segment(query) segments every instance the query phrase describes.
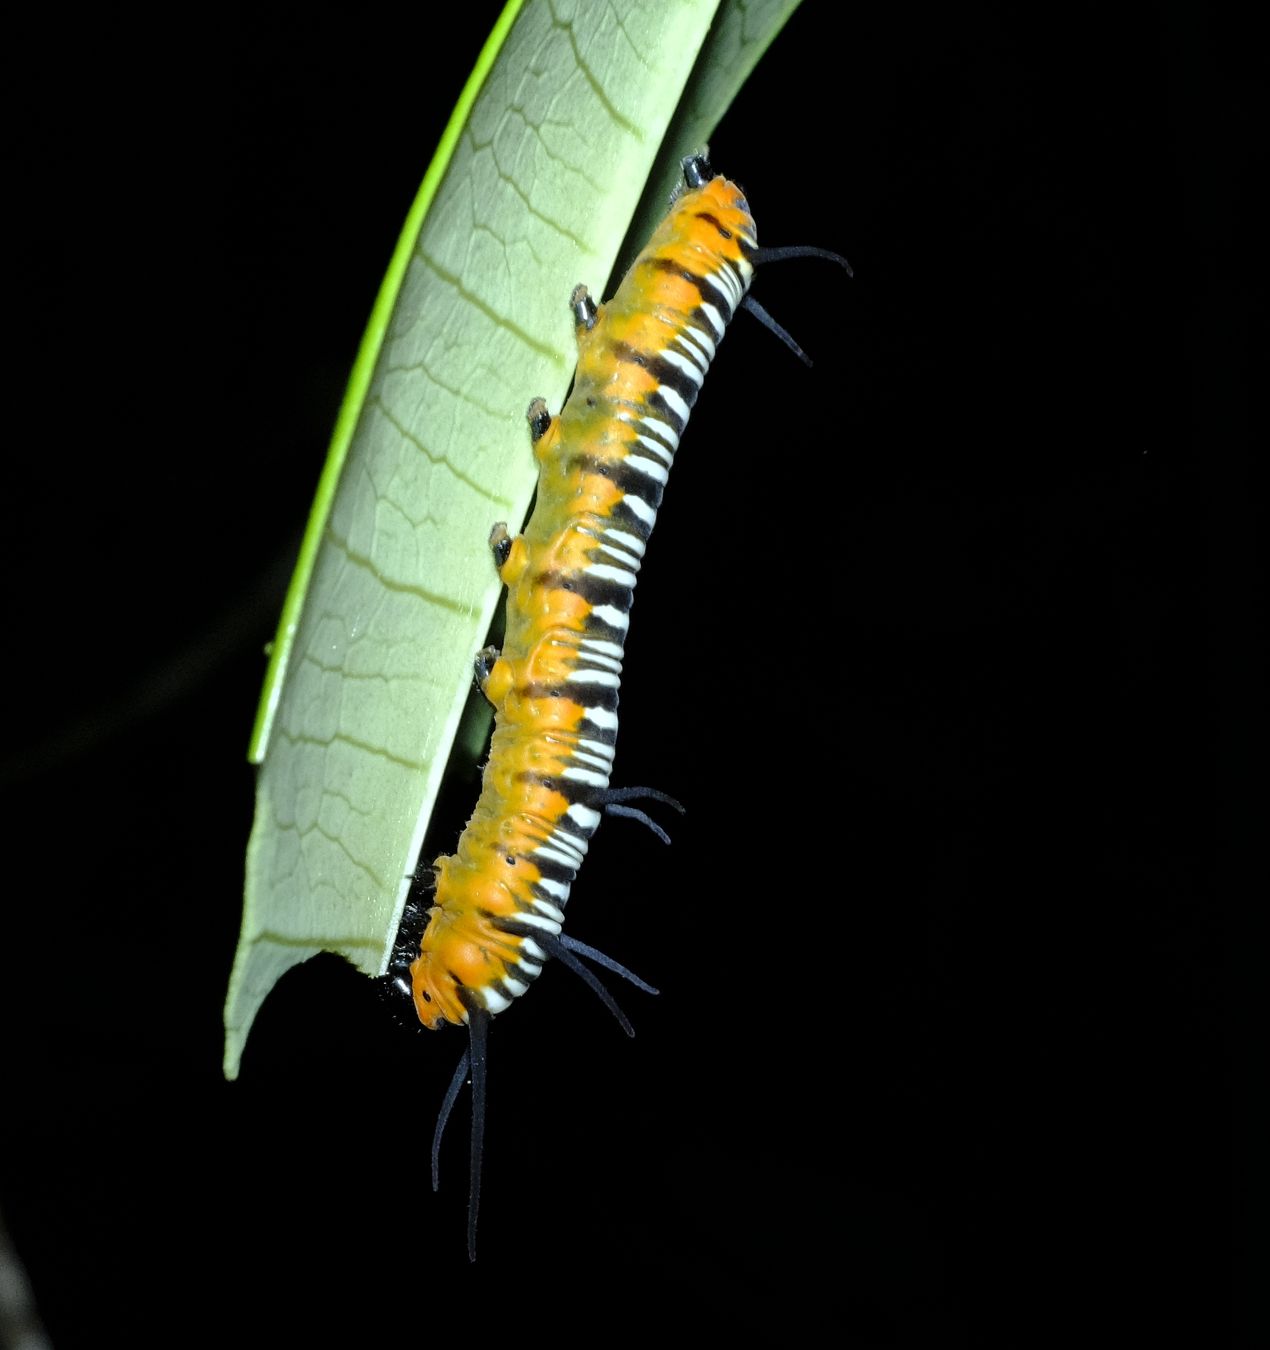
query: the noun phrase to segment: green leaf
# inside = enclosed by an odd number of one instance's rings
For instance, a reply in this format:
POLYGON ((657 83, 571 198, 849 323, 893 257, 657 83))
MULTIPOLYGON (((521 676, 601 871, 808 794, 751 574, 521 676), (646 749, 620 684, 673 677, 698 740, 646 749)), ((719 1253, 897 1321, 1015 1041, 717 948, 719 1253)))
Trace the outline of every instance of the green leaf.
POLYGON ((580 279, 601 290, 648 181, 637 244, 662 212, 682 155, 699 147, 797 1, 716 7, 716 0, 662 0, 606 6, 514 0, 504 11, 465 88, 403 229, 351 376, 272 653, 249 757, 262 765, 247 861, 243 925, 225 1007, 225 1074, 235 1077, 248 1031, 265 996, 285 971, 320 951, 337 951, 370 976, 385 970, 430 813, 500 589, 486 543, 495 521, 522 522, 536 478, 524 417, 531 396, 560 406, 576 360, 567 296, 580 279))

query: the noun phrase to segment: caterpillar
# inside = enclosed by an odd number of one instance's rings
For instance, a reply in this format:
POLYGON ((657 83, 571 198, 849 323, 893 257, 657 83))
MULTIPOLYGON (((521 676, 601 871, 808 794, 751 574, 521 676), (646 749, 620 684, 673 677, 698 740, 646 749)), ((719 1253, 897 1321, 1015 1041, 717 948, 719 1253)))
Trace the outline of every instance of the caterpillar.
POLYGON ((655 995, 657 991, 611 958, 563 933, 565 906, 590 841, 604 813, 634 817, 669 843, 666 834, 634 802, 679 803, 652 788, 611 788, 622 662, 634 587, 675 452, 718 344, 737 309, 748 308, 806 362, 806 355, 747 294, 756 264, 788 257, 822 255, 850 268, 841 256, 816 248, 759 249, 751 210, 739 186, 713 174, 703 155, 683 160, 684 181, 668 212, 608 303, 598 308, 584 285, 569 297, 577 333, 578 361, 571 394, 557 417, 537 398, 527 412, 540 477, 535 506, 521 536, 498 523, 489 542, 508 598, 503 650, 487 648, 475 658, 475 680, 495 710, 495 726, 478 802, 453 854, 435 860, 435 898, 409 973, 415 1009, 423 1026, 466 1025, 469 1038, 438 1115, 432 1150, 432 1187, 438 1188, 440 1139, 459 1093, 470 1072, 473 1105, 467 1254, 474 1260, 483 1142, 487 1035, 490 1020, 526 992, 551 958, 580 975, 632 1036, 632 1026, 586 960, 655 995))

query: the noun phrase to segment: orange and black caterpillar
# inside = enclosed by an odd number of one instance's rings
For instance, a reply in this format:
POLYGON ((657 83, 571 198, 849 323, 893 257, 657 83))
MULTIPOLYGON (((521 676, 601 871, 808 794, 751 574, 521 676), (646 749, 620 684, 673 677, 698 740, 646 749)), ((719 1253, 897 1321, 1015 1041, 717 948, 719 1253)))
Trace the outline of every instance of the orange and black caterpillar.
POLYGON ((603 812, 633 816, 666 837, 631 801, 678 802, 649 788, 611 788, 622 658, 636 578, 676 449, 719 341, 738 308, 748 307, 802 357, 794 342, 747 296, 755 264, 780 258, 813 255, 846 260, 816 248, 760 250, 747 200, 736 185, 712 174, 703 157, 684 160, 685 185, 611 300, 599 308, 581 285, 572 294, 579 353, 572 391, 560 415, 553 418, 540 398, 527 412, 540 475, 536 504, 522 536, 512 537, 500 522, 489 539, 507 594, 506 636, 501 652, 486 648, 476 659, 476 680, 497 713, 479 801, 454 853, 437 859, 435 899, 410 974, 414 1004, 423 1025, 466 1024, 470 1038, 439 1113, 432 1153, 434 1189, 442 1130, 470 1070, 473 1095, 469 1255, 474 1255, 483 1130, 488 1021, 528 989, 551 957, 580 974, 632 1035, 631 1026, 582 956, 655 993, 621 965, 561 932, 570 889, 603 812))

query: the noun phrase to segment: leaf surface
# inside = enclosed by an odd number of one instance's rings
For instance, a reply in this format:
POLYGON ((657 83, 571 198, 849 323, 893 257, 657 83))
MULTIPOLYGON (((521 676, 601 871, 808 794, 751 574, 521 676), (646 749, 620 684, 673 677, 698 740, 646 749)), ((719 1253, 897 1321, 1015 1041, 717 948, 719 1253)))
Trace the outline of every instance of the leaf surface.
POLYGON ((480 56, 406 222, 352 373, 273 651, 250 754, 261 766, 246 871, 243 924, 225 1008, 225 1074, 235 1078, 247 1034, 264 997, 287 970, 321 951, 338 952, 370 976, 386 968, 426 827, 471 684, 471 657, 482 645, 501 590, 486 543, 495 521, 519 529, 537 480, 524 415, 533 395, 560 407, 576 361, 568 294, 579 279, 600 291, 652 173, 648 221, 662 213, 681 156, 701 144, 794 4, 726 4, 715 17, 715 0, 606 5, 531 0, 508 5, 480 56))

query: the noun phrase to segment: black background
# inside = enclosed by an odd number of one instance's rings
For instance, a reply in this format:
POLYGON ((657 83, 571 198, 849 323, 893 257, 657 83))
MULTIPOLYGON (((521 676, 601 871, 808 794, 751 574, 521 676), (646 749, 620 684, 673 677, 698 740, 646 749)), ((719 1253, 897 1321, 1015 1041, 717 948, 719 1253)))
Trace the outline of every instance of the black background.
MULTIPOLYGON (((494 1029, 480 1261, 467 1266, 462 1108, 435 1198, 425 1182, 432 1119, 462 1041, 423 1034, 351 969, 327 957, 289 975, 263 1009, 236 1084, 221 1081, 221 1006, 236 933, 253 783, 243 754, 272 628, 348 367, 399 227, 492 14, 458 14, 452 36, 390 5, 338 20, 278 7, 181 27, 16 32, 26 98, 13 156, 19 337, 4 503, 11 715, 3 785, 10 860, 4 966, 3 1214, 55 1345, 185 1343, 237 1325, 246 1343, 347 1337, 360 1344, 478 1333, 596 1339, 670 1327, 829 1335, 850 1345, 1013 1346, 1170 1330, 1200 1344, 1229 1341, 1249 1148, 1252 844, 1265 819, 1247 792, 1262 654, 1255 578, 1249 129, 1258 111, 1252 37, 1217 11, 1176 4, 1132 20, 1095 5, 867 11, 808 2, 780 37, 712 141, 714 164, 746 187, 763 243, 814 242, 849 254, 857 279, 809 262, 764 271, 755 292, 816 359, 807 372, 745 315, 729 335, 686 437, 639 587, 624 688, 619 782, 657 784, 689 805, 670 852, 634 825, 606 824, 574 892, 569 928, 659 984, 661 998, 621 991, 639 1034, 629 1043, 581 985, 555 969, 494 1029)), ((457 783, 428 849, 449 850, 474 794, 457 783)))

